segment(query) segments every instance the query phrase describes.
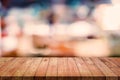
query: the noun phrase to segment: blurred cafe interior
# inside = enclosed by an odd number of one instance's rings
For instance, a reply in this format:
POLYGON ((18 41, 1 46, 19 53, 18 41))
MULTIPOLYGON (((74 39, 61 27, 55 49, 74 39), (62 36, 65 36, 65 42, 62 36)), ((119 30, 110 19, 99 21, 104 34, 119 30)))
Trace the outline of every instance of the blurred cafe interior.
POLYGON ((0 17, 1 15, 0 24, 1 22, 0 31, 0 57, 28 57, 35 56, 33 57, 52 56, 65 56, 92 57, 113 57, 120 56, 120 0, 1 0, 0 3, 0 17))

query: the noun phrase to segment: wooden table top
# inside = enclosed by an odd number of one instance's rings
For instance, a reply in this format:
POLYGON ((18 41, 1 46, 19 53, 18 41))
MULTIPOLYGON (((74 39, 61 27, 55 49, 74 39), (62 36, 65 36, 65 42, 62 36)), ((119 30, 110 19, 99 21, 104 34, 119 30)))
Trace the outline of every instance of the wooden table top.
POLYGON ((66 76, 67 78, 71 77, 75 79, 76 78, 82 78, 82 80, 86 80, 86 78, 90 78, 88 79, 93 80, 93 78, 102 78, 102 80, 106 79, 109 80, 118 80, 120 76, 120 58, 94 58, 76 57, 39 57, 19 58, 10 57, 8 58, 0 58, 0 79, 2 79, 6 77, 16 78, 22 79, 27 78, 33 79, 38 78, 48 78, 46 77, 56 78, 60 77, 64 79, 66 76))

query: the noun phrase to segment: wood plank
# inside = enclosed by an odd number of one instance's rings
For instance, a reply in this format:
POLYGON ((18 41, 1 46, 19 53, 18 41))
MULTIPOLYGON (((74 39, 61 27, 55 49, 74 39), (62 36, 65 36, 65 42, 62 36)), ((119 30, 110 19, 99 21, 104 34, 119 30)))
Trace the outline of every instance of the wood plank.
POLYGON ((18 60, 20 59, 18 58, 13 58, 13 60, 11 60, 5 63, 0 69, 0 75, 2 80, 8 80, 6 79, 12 80, 12 76, 7 75, 9 76, 4 75, 6 76, 2 75, 5 74, 8 70, 12 68, 12 64, 13 66, 17 61, 18 60))
POLYGON ((81 76, 92 76, 91 72, 90 71, 85 63, 81 58, 77 57, 75 57, 75 60, 78 67, 79 73, 80 71, 81 76))
POLYGON ((1 57, 0 59, 0 63, 3 62, 9 61, 9 60, 13 59, 13 57, 9 57, 7 58, 1 57))
POLYGON ((85 63, 88 67, 88 68, 90 71, 93 77, 91 79, 104 80, 105 80, 104 74, 103 74, 95 64, 96 63, 92 63, 94 62, 88 57, 84 57, 82 58, 85 63))
MULTIPOLYGON (((36 71, 42 59, 43 58, 33 58, 33 60, 31 64, 26 71, 23 76, 24 77, 25 77, 28 76, 26 77, 35 76, 36 71)), ((29 65, 29 64, 28 63, 28 65, 29 65)))
POLYGON ((52 58, 54 57, 50 57, 50 63, 49 61, 48 69, 46 75, 47 77, 51 76, 51 77, 55 76, 56 78, 57 74, 57 66, 58 68, 57 61, 57 57, 52 58))
MULTIPOLYGON (((69 75, 70 72, 68 68, 68 60, 67 62, 68 59, 64 57, 60 57, 59 59, 58 57, 58 80, 71 80, 72 79, 70 73, 69 75)), ((76 80, 75 77, 73 78, 76 80)))
POLYGON ((119 70, 120 67, 114 63, 112 62, 107 58, 100 58, 100 60, 106 64, 117 76, 120 76, 120 68, 119 70))
POLYGON ((13 76, 22 77, 25 73, 25 72, 31 64, 33 62, 33 58, 27 58, 27 60, 25 60, 25 62, 19 67, 21 68, 17 68, 19 69, 13 74, 13 76))
POLYGON ((68 67, 69 75, 72 76, 80 76, 80 73, 74 59, 73 58, 69 58, 68 56, 68 67))
POLYGON ((14 59, 15 58, 11 57, 9 58, 0 58, 0 68, 14 59))
POLYGON ((42 77, 46 76, 46 74, 48 67, 49 62, 49 58, 47 57, 48 58, 43 58, 39 66, 35 75, 35 76, 39 77, 43 76, 42 77))
POLYGON ((25 72, 23 76, 23 80, 34 80, 36 71, 37 71, 37 69, 42 60, 42 58, 33 58, 33 60, 29 67, 28 68, 25 72))
MULTIPOLYGON (((5 67, 7 64, 11 63, 14 59, 13 57, 5 58, 2 57, 0 58, 0 70, 1 70, 1 67, 2 69, 5 69, 5 67), (3 67, 4 67, 4 68, 3 67)), ((3 76, 0 75, 0 80, 2 80, 3 79, 3 76)), ((0 71, 1 74, 2 71, 0 71)))
POLYGON ((3 73, 2 74, 1 76, 12 76, 16 70, 20 67, 20 65, 24 63, 26 58, 22 59, 23 58, 18 58, 14 61, 16 61, 13 65, 9 66, 11 67, 3 73))
POLYGON ((0 74, 1 78, 0 79, 6 79, 4 80, 11 79, 22 80, 26 79, 31 80, 35 79, 39 80, 44 79, 50 79, 66 80, 71 79, 94 80, 99 80, 97 79, 104 80, 118 80, 118 76, 120 76, 120 65, 119 67, 120 62, 120 58, 95 58, 73 57, 51 57, 33 58, 14 58, 10 57, 12 58, 1 58, 0 61, 0 74), (10 76, 6 78, 5 77, 5 76, 10 76), (59 77, 61 78, 58 78, 59 77))
POLYGON ((117 76, 110 70, 111 69, 107 67, 102 61, 97 58, 91 58, 92 60, 103 73, 105 76, 117 76))
POLYGON ((114 63, 120 67, 120 58, 109 58, 110 61, 114 63))
MULTIPOLYGON (((28 67, 29 67, 33 60, 33 58, 26 58, 24 62, 24 63, 21 64, 21 65, 12 76, 12 80, 23 80, 23 77, 22 77, 24 73, 25 73, 28 67)), ((24 58, 23 57, 23 59, 24 59, 24 58)))
MULTIPOLYGON (((117 66, 118 65, 120 69, 120 58, 118 57, 113 60, 117 61, 115 62, 117 66)), ((119 78, 120 80, 120 75, 119 78)))
POLYGON ((116 58, 111 58, 117 60, 120 64, 120 57, 114 57, 116 58))
POLYGON ((1 67, 0 68, 0 76, 1 76, 8 70, 10 70, 8 69, 12 67, 12 66, 16 61, 17 60, 20 58, 15 58, 12 60, 6 64, 6 63, 1 67))
POLYGON ((91 58, 85 57, 83 59, 87 66, 90 66, 88 67, 92 75, 97 77, 101 76, 105 76, 104 75, 95 64, 96 63, 92 63, 94 62, 90 59, 91 58))
POLYGON ((113 72, 112 71, 112 70, 105 65, 102 61, 97 58, 93 57, 95 58, 91 58, 92 60, 103 73, 106 77, 106 80, 111 80, 109 79, 114 80, 118 80, 117 75, 113 72))
POLYGON ((58 58, 58 75, 59 77, 62 76, 60 77, 65 76, 70 76, 69 73, 67 62, 67 58, 65 58, 61 57, 63 58, 58 58))

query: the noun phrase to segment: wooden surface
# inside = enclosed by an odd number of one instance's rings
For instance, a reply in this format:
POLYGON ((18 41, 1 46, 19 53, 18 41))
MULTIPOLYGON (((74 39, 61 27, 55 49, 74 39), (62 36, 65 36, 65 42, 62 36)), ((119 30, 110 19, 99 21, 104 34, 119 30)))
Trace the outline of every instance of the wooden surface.
POLYGON ((22 80, 26 79, 30 80, 37 79, 35 80, 47 79, 51 80, 52 79, 58 80, 58 79, 62 80, 66 79, 65 80, 71 79, 76 80, 120 80, 120 58, 94 58, 76 57, 43 57, 35 58, 31 57, 27 58, 16 58, 11 57, 7 58, 0 58, 0 79, 3 80, 5 79, 10 80, 10 79, 14 80, 22 80))

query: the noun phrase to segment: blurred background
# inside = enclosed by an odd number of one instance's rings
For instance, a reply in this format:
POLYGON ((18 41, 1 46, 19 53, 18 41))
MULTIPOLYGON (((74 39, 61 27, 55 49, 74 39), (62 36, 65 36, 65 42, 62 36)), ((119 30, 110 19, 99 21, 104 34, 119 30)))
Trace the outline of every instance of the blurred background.
POLYGON ((1 22, 0 31, 0 56, 3 57, 7 57, 12 56, 16 57, 21 56, 73 56, 93 57, 114 56, 120 56, 120 0, 1 0, 0 3, 0 13, 1 19, 0 24, 1 22))

